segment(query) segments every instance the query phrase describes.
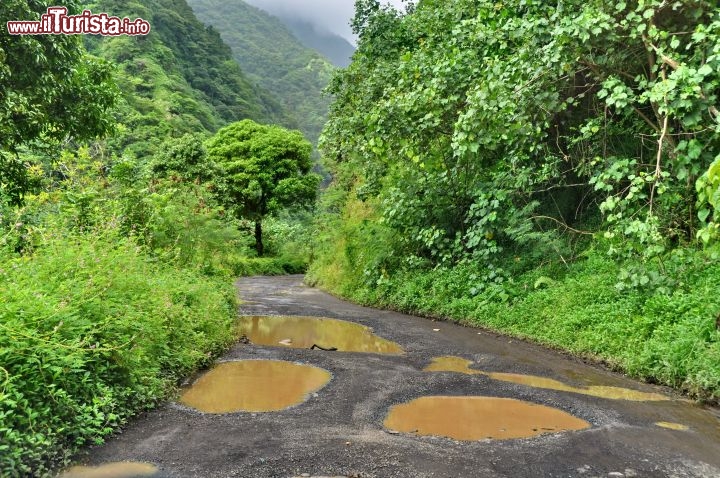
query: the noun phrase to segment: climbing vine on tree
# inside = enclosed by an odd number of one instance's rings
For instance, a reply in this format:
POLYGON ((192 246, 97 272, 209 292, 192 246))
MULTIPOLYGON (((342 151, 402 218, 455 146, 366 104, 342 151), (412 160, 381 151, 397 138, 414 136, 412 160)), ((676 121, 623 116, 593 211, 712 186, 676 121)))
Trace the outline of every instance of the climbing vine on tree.
MULTIPOLYGON (((705 173, 720 154, 720 11, 715 2, 651 0, 606 2, 597 0, 552 2, 514 1, 424 0, 403 14, 374 0, 358 0, 354 27, 360 38, 353 65, 337 74, 329 88, 336 98, 321 146, 336 177, 335 187, 370 205, 380 216, 379 224, 392 232, 393 261, 402 256, 407 263, 451 264, 474 259, 493 267, 508 255, 525 257, 531 265, 552 256, 564 261, 575 256, 577 240, 601 232, 611 252, 621 258, 658 256, 674 245, 716 237, 710 210, 713 183, 705 173), (700 198, 695 190, 698 178, 706 185, 700 198)), ((376 277, 383 270, 374 266, 365 272, 376 277)))

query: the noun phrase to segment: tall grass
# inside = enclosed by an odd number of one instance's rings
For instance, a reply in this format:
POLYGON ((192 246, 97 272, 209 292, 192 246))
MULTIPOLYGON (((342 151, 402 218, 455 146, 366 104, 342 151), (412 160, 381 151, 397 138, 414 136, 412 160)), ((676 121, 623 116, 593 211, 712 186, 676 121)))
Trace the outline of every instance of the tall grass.
POLYGON ((131 240, 103 236, 76 235, 69 237, 51 237, 32 254, 22 256, 8 252, 0 253, 0 476, 45 476, 79 446, 100 441, 131 415, 167 396, 181 377, 209 362, 233 340, 231 323, 236 313, 235 293, 229 281, 178 268, 147 255, 131 240))
POLYGON ((396 272, 386 272, 379 280, 370 282, 356 272, 359 266, 350 264, 340 242, 336 242, 340 249, 324 255, 310 267, 308 281, 360 303, 451 320, 492 329, 513 336, 525 338, 602 362, 638 378, 671 386, 694 397, 716 403, 720 401, 720 332, 716 325, 720 312, 720 264, 717 250, 677 249, 658 263, 642 265, 642 270, 656 278, 645 286, 628 283, 626 270, 641 267, 633 263, 619 264, 596 252, 587 252, 585 258, 567 266, 544 266, 517 274, 498 282, 488 281, 486 271, 478 264, 468 263, 449 268, 428 269, 405 267, 396 272))

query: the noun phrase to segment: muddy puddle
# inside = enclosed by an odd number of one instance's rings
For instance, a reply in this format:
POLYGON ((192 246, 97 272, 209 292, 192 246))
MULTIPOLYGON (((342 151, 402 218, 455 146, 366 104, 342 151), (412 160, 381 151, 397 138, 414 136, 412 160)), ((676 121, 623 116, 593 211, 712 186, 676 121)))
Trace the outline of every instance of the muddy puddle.
POLYGON ((410 402, 392 407, 383 425, 390 430, 426 436, 439 436, 466 441, 489 439, 500 440, 504 439, 527 438, 544 434, 587 429, 591 426, 588 422, 555 408, 508 398, 432 396, 419 398, 410 402))
POLYGON ((688 431, 689 427, 686 425, 678 423, 660 421, 662 422, 656 422, 655 424, 656 426, 668 429, 679 431, 688 431))
POLYGON ((221 363, 202 376, 181 395, 180 402, 199 411, 207 413, 260 412, 278 411, 302 403, 313 393, 319 390, 331 380, 331 374, 327 371, 317 367, 282 361, 266 360, 246 360, 242 361, 221 363))
POLYGON ((333 319, 325 318, 290 316, 249 316, 240 318, 238 324, 239 332, 247 337, 251 343, 260 345, 310 349, 313 348, 346 352, 359 352, 385 354, 402 354, 403 350, 400 345, 375 335, 370 328, 355 323, 333 319))
POLYGON ((448 356, 435 358, 424 370, 431 372, 454 372, 475 375, 484 375, 496 380, 514 383, 539 388, 575 393, 602 398, 618 400, 639 401, 661 401, 670 400, 670 398, 660 394, 643 392, 626 388, 610 386, 595 386, 575 387, 550 378, 530 375, 493 372, 487 372, 470 368, 472 361, 457 357, 448 356))
POLYGON ((128 478, 151 477, 157 473, 158 469, 153 465, 147 463, 129 462, 119 462, 115 463, 110 463, 96 467, 76 466, 68 469, 61 473, 58 478, 128 478))

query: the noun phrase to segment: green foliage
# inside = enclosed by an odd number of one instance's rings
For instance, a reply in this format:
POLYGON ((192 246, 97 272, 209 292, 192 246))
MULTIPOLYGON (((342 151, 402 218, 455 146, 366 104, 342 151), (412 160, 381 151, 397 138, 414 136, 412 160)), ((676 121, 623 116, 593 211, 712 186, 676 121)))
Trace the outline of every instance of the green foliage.
POLYGON ((234 57, 250 80, 266 89, 281 103, 285 111, 289 111, 296 122, 283 122, 285 126, 301 130, 311 141, 315 143, 327 118, 328 98, 321 93, 327 85, 334 68, 326 59, 316 52, 304 47, 278 19, 240 0, 227 1, 215 0, 188 0, 199 19, 215 28, 232 50, 234 57))
MULTIPOLYGON (((32 177, 28 172, 29 164, 17 155, 18 148, 39 141, 48 142, 81 141, 93 139, 110 131, 114 124, 113 113, 118 93, 112 78, 112 68, 108 63, 86 54, 78 37, 63 35, 33 35, 19 36, 7 34, 6 20, 38 20, 53 2, 30 2, 26 0, 9 0, 0 4, 0 18, 4 19, 0 27, 0 195, 14 205, 21 204, 24 196, 32 190, 32 177)), ((72 0, 65 5, 70 12, 77 13, 80 5, 72 0)))
POLYGON ((295 210, 291 211, 287 210, 266 219, 264 229, 267 239, 265 243, 265 252, 269 255, 281 258, 291 258, 295 261, 300 260, 304 265, 303 270, 314 257, 313 224, 314 217, 311 211, 295 210))
POLYGON ((698 179, 696 187, 698 195, 698 218, 705 226, 698 231, 698 237, 706 244, 717 240, 720 236, 720 154, 711 165, 708 171, 698 179))
POLYGON ((140 17, 151 23, 152 29, 148 36, 126 37, 86 37, 86 44, 89 51, 118 65, 119 69, 116 80, 123 94, 123 102, 120 109, 118 134, 107 142, 112 151, 143 159, 157 152, 160 145, 169 137, 178 137, 188 133, 214 132, 225 124, 247 118, 262 121, 290 122, 281 106, 263 89, 252 84, 232 58, 230 49, 224 44, 215 30, 205 27, 195 16, 185 0, 157 0, 131 1, 101 0, 88 5, 94 11, 108 12, 113 15, 132 18, 140 17))
POLYGON ((551 255, 564 261, 574 255, 577 232, 590 225, 607 233, 611 251, 624 258, 639 255, 649 258, 662 253, 670 245, 693 240, 697 229, 694 183, 715 158, 720 137, 716 109, 718 9, 709 2, 565 2, 562 11, 541 2, 422 2, 406 16, 371 0, 358 2, 354 28, 361 37, 353 64, 335 75, 329 90, 336 98, 320 145, 332 171, 346 182, 336 181, 335 187, 356 191, 361 199, 378 198, 380 217, 402 237, 400 255, 424 257, 439 265, 469 260, 497 261, 500 256, 534 252, 540 261, 551 255), (639 64, 636 51, 646 51, 646 64, 639 64))
POLYGON ((33 190, 35 186, 30 170, 31 165, 11 153, 0 150, 0 201, 9 203, 15 206, 21 205, 25 194, 33 190))
POLYGON ((263 248, 261 223, 266 216, 290 207, 311 207, 315 199, 320 178, 311 172, 312 164, 310 157, 311 145, 300 132, 286 130, 277 126, 267 126, 244 120, 221 129, 207 144, 209 159, 217 165, 220 171, 218 179, 218 190, 221 202, 233 210, 237 217, 250 220, 255 223, 256 249, 259 257, 263 255, 263 248))
POLYGON ((290 257, 269 257, 257 258, 237 257, 233 264, 233 271, 238 276, 274 276, 292 274, 300 274, 304 273, 307 267, 307 263, 301 259, 290 257))
MULTIPOLYGON (((104 134, 112 125, 110 114, 115 100, 116 90, 110 79, 110 69, 108 64, 85 55, 78 37, 58 35, 17 36, 8 34, 5 20, 38 20, 53 3, 47 2, 29 2, 25 0, 11 0, 3 2, 0 8, 0 16, 3 20, 0 30, 0 149, 11 151, 21 145, 37 139, 65 140, 69 137, 81 140, 104 134)), ((69 2, 66 6, 72 12, 77 13, 79 6, 77 2, 69 2)))
POLYGON ((46 476, 49 459, 61 461, 78 445, 99 441, 133 413, 152 404, 167 394, 181 377, 205 364, 232 339, 231 326, 234 315, 234 291, 229 284, 151 260, 130 241, 118 238, 50 234, 43 247, 30 257, 0 253, 0 358, 2 376, 0 391, 0 470, 4 476, 46 476))
POLYGON ((317 220, 315 256, 307 280, 362 302, 480 324, 603 360, 641 377, 656 380, 714 400, 719 399, 718 334, 715 330, 718 255, 712 248, 718 237, 718 153, 720 149, 720 63, 720 8, 713 1, 563 1, 562 5, 548 2, 471 0, 421 1, 404 14, 376 0, 357 0, 353 27, 360 40, 352 64, 334 75, 328 90, 336 97, 319 144, 334 181, 321 200, 322 210, 317 220), (698 252, 699 242, 710 249, 698 252))
POLYGON ((150 169, 153 176, 162 177, 175 176, 187 181, 204 183, 213 179, 216 173, 212 164, 208 162, 206 150, 204 146, 204 137, 200 135, 187 134, 180 138, 168 140, 161 146, 160 150, 150 162, 150 169))

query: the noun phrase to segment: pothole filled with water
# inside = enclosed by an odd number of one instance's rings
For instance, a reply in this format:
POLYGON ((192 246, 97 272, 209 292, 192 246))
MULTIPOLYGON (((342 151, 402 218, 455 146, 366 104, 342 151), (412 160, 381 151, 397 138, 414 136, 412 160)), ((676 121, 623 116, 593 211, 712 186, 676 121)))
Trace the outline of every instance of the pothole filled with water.
POLYGON ((686 431, 690 428, 686 425, 678 423, 661 421, 655 423, 656 426, 668 429, 679 431, 686 431))
POLYGON ((497 440, 533 437, 548 433, 582 430, 591 427, 590 423, 558 409, 528 402, 508 398, 432 396, 419 398, 410 402, 392 407, 383 425, 388 429, 425 436, 439 436, 466 441, 489 439, 497 440))
POLYGON ((154 475, 158 472, 158 468, 153 465, 147 463, 129 462, 119 462, 115 463, 110 463, 95 467, 81 466, 76 466, 68 469, 61 473, 58 478, 129 478, 150 477, 154 475))
POLYGON ((304 402, 309 395, 319 390, 330 381, 331 375, 328 371, 314 366, 302 365, 284 361, 262 360, 247 360, 243 361, 221 363, 202 376, 188 389, 181 395, 180 402, 199 411, 208 413, 259 412, 278 411, 304 402))
POLYGON ((530 375, 493 372, 487 372, 470 368, 472 361, 457 357, 448 356, 436 358, 423 370, 433 372, 455 372, 474 375, 484 375, 496 380, 514 383, 539 388, 576 393, 596 397, 609 399, 635 401, 662 401, 671 399, 661 394, 643 392, 626 388, 610 386, 597 386, 575 387, 550 378, 530 375))
POLYGON ((317 348, 323 350, 335 350, 345 352, 359 352, 385 354, 403 354, 403 349, 399 344, 385 339, 374 334, 370 328, 351 322, 325 318, 290 316, 249 316, 240 318, 238 324, 239 332, 247 337, 251 343, 260 345, 296 348, 317 348))

